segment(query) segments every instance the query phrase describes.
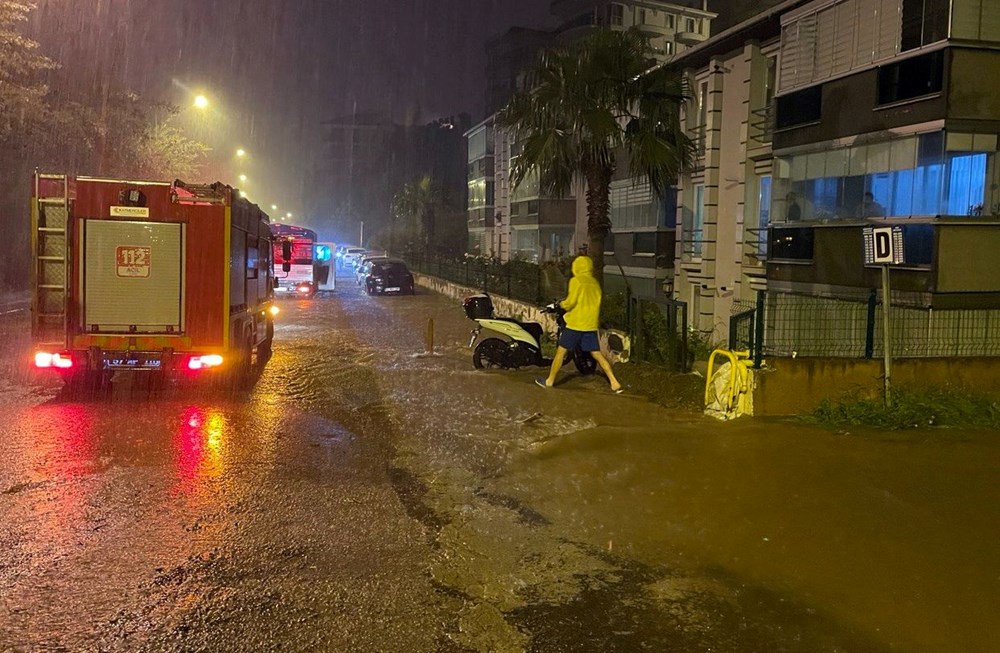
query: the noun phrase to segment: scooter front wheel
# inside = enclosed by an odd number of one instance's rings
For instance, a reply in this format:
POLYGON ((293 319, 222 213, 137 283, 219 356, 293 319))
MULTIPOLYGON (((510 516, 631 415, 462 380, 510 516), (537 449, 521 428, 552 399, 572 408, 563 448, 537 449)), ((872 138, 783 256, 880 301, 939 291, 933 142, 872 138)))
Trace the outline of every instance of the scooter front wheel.
POLYGON ((595 373, 598 365, 596 359, 588 352, 583 351, 580 349, 576 349, 573 353, 573 359, 576 367, 580 374, 585 375, 591 375, 595 373))
POLYGON ((509 368, 508 353, 508 347, 506 343, 498 338, 488 338, 481 341, 476 347, 473 354, 473 360, 474 366, 478 369, 509 368))

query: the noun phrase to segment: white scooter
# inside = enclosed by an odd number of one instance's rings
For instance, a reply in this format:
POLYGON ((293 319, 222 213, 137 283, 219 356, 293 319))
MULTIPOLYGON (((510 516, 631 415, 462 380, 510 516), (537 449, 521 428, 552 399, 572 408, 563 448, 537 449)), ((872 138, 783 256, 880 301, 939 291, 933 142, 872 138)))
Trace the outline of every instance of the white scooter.
MULTIPOLYGON (((511 318, 495 317, 493 303, 488 295, 482 294, 467 297, 462 304, 468 318, 478 323, 471 333, 469 347, 473 346, 484 328, 507 338, 487 337, 480 341, 473 351, 473 364, 478 369, 500 368, 505 369, 516 369, 527 366, 548 367, 553 362, 542 354, 541 345, 543 329, 540 324, 533 322, 522 322, 511 318)), ((570 354, 580 374, 588 375, 596 372, 597 362, 589 353, 578 348, 570 354)), ((558 329, 556 337, 557 342, 565 326, 563 316, 565 312, 556 302, 545 307, 542 311, 556 315, 558 329)))

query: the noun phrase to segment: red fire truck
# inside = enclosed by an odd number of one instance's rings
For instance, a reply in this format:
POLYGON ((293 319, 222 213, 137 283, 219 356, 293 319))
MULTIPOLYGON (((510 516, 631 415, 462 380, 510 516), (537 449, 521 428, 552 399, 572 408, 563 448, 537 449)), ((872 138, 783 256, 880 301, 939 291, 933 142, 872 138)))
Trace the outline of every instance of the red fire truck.
POLYGON ((32 325, 35 367, 60 372, 68 382, 95 382, 123 370, 186 375, 219 374, 236 379, 249 378, 255 362, 265 362, 271 353, 274 314, 269 217, 230 186, 102 179, 35 173, 32 202, 32 325))

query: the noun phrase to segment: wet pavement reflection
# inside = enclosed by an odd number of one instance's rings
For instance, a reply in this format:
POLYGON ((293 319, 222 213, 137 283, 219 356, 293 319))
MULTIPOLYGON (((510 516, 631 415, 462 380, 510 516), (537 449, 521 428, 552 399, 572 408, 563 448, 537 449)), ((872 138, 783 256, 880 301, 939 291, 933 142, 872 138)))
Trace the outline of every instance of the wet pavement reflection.
MULTIPOLYGON (((70 397, 56 383, 32 381, 23 367, 23 336, 3 353, 0 402, 7 414, 0 439, 0 650, 411 651, 997 651, 995 605, 1000 604, 999 491, 994 481, 1000 450, 994 434, 934 431, 899 434, 835 433, 788 421, 742 421, 726 424, 610 394, 601 379, 572 376, 557 390, 543 391, 531 383, 538 370, 483 372, 472 369, 467 322, 457 301, 425 292, 412 297, 367 297, 346 277, 333 296, 283 303, 274 355, 253 388, 233 393, 185 383, 158 391, 126 378, 100 396, 70 397), (434 356, 422 351, 429 319, 436 327, 434 356)), ((23 315, 5 316, 0 331, 23 334, 23 315)))

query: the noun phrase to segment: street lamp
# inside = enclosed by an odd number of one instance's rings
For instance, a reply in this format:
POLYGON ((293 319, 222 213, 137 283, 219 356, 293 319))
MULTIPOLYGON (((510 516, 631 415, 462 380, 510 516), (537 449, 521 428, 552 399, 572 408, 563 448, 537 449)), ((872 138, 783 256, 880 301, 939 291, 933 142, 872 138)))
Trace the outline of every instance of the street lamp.
POLYGON ((201 109, 206 109, 209 105, 209 101, 207 97, 203 95, 199 94, 194 99, 193 103, 196 108, 201 109))
POLYGON ((272 210, 275 211, 279 208, 278 207, 276 204, 272 204, 271 207, 272 210))
POLYGON ((242 158, 246 156, 246 151, 242 148, 240 148, 236 150, 236 156, 240 158, 242 158))
POLYGON ((247 180, 247 176, 244 174, 240 174, 239 177, 240 182, 241 182, 245 183, 247 180))

